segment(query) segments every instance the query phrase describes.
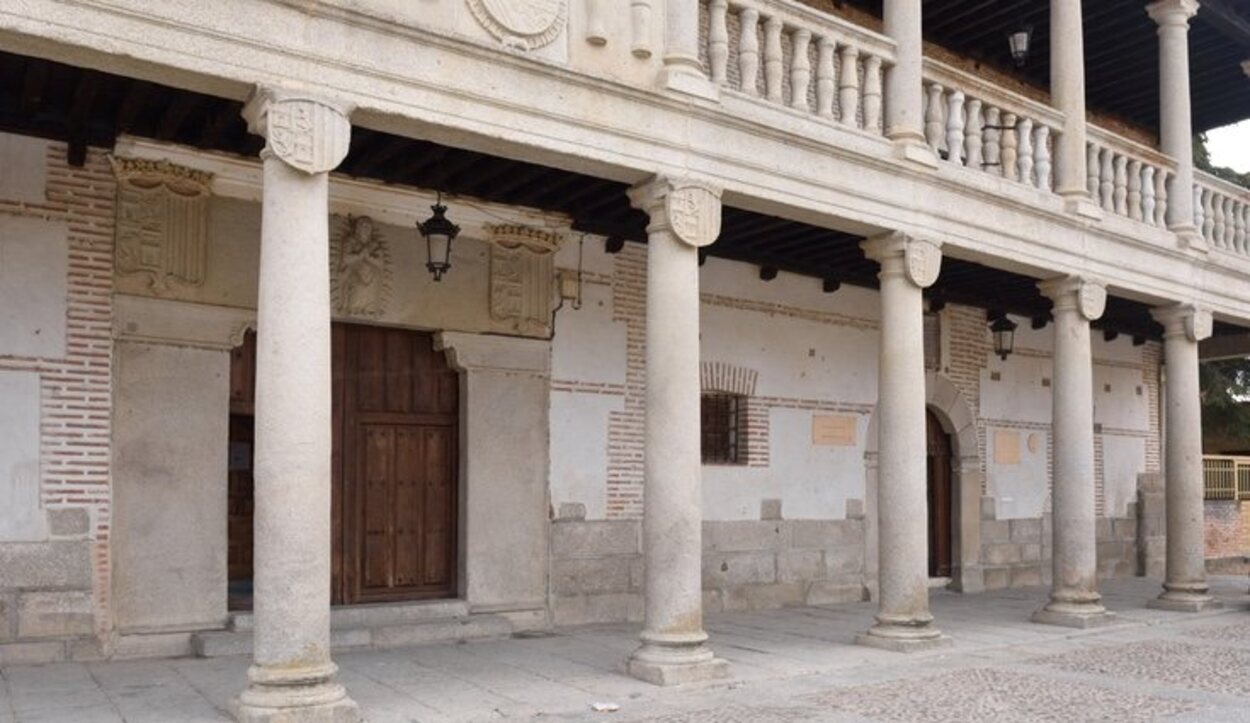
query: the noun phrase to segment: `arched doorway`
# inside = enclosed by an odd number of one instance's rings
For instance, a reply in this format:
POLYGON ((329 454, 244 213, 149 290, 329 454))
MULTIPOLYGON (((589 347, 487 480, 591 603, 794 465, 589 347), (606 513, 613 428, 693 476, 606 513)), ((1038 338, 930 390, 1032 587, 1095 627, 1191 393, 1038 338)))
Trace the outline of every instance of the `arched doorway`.
POLYGON ((952 576, 953 562, 952 530, 953 526, 953 495, 952 444, 949 436, 932 410, 926 410, 927 430, 927 467, 929 577, 946 578, 952 576))

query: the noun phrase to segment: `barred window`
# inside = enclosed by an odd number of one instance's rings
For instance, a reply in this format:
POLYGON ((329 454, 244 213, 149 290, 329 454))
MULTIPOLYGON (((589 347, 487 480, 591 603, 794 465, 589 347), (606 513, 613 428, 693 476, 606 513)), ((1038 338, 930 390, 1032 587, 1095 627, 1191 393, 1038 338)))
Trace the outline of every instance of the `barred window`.
POLYGON ((739 395, 723 393, 704 393, 701 400, 701 435, 702 460, 704 464, 745 464, 745 420, 746 410, 745 397, 739 395))

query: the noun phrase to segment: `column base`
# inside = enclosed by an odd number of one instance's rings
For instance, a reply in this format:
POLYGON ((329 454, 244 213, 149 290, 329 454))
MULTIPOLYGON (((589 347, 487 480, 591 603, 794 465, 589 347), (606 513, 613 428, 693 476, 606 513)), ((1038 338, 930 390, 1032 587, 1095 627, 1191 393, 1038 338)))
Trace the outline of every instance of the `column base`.
POLYGON ((1066 212, 1085 218, 1092 221, 1101 221, 1105 213, 1099 205, 1086 195, 1082 193, 1064 197, 1064 207, 1066 212))
POLYGON ((631 676, 657 686, 671 686, 724 678, 729 676, 729 665, 727 661, 715 657, 711 649, 701 642, 692 645, 670 645, 645 642, 627 661, 627 670, 631 676))
POLYGON ((916 166, 922 167, 926 170, 935 170, 938 166, 938 158, 935 152, 925 141, 906 136, 893 139, 893 155, 898 159, 916 166))
POLYGON ((1096 596, 1094 602, 1052 601, 1032 615, 1031 622, 1081 629, 1095 628, 1112 624, 1117 621, 1117 616, 1098 603, 1096 596))
POLYGON ((950 646, 954 641, 932 625, 932 617, 927 615, 925 619, 890 621, 883 621, 878 615, 878 622, 871 628, 855 637, 855 644, 897 652, 918 652, 950 646))
POLYGON ((700 72, 693 71, 684 66, 665 67, 660 72, 658 82, 660 88, 719 103, 719 88, 700 72))
POLYGON ((1209 253, 1209 245, 1205 239, 1196 227, 1191 225, 1184 226, 1171 226, 1170 229, 1176 234, 1179 248, 1187 249, 1202 253, 1209 253))
POLYGON ((276 682, 257 682, 256 678, 271 677, 255 668, 248 672, 253 681, 234 703, 235 718, 241 723, 360 723, 364 720, 355 701, 348 697, 345 688, 340 684, 323 679, 319 682, 294 682, 287 684, 276 682))
POLYGON ((1223 604, 1207 593, 1207 586, 1179 587, 1171 587, 1164 583, 1165 591, 1157 598, 1148 601, 1147 608, 1154 609, 1181 612, 1198 612, 1223 608, 1223 604))

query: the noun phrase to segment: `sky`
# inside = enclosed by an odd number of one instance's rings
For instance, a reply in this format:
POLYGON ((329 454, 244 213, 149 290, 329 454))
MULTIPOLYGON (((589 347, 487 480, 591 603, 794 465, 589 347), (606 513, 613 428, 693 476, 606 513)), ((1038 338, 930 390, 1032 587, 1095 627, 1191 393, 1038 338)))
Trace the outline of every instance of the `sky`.
POLYGON ((1240 123, 1209 131, 1207 135, 1208 142, 1207 146, 1210 153, 1212 163, 1217 166, 1229 167, 1241 173, 1250 173, 1250 119, 1240 123))

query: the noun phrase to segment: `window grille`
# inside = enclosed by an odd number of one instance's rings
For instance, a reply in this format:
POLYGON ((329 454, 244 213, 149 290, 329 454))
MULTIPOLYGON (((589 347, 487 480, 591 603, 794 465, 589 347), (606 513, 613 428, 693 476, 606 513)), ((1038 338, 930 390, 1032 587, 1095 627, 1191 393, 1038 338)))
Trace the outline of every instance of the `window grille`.
POLYGON ((745 398, 739 395, 720 393, 704 393, 701 402, 701 438, 702 458, 703 464, 746 464, 745 448, 745 398))

